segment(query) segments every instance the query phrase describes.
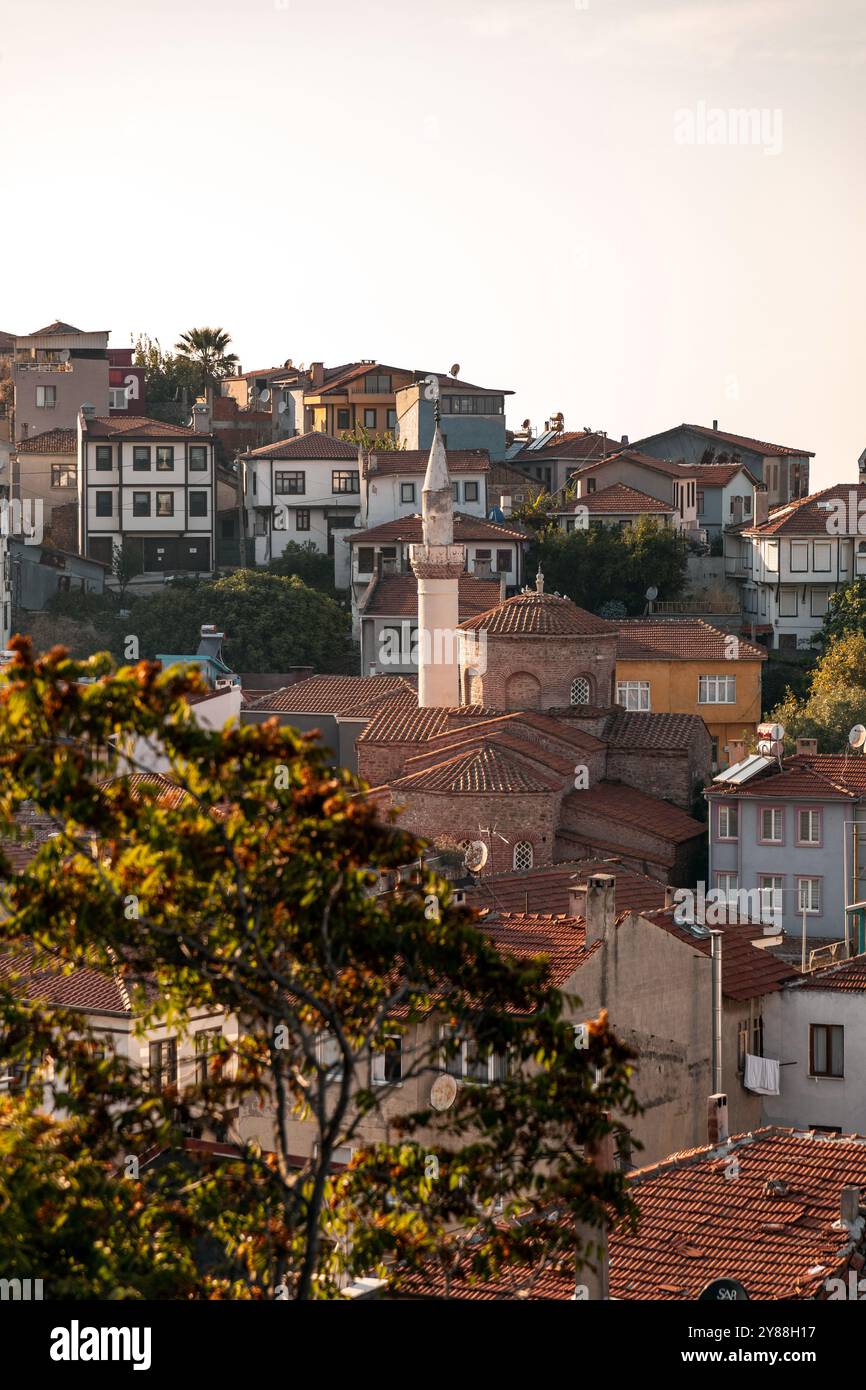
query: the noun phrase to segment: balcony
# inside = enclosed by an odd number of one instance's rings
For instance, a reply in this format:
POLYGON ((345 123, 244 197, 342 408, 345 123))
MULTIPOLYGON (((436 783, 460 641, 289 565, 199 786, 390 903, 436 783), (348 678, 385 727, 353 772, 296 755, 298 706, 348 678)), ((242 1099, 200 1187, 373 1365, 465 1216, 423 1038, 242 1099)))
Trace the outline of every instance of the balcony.
POLYGON ((22 362, 15 361, 14 366, 15 372, 62 373, 71 373, 74 369, 72 362, 34 362, 30 361, 22 362))

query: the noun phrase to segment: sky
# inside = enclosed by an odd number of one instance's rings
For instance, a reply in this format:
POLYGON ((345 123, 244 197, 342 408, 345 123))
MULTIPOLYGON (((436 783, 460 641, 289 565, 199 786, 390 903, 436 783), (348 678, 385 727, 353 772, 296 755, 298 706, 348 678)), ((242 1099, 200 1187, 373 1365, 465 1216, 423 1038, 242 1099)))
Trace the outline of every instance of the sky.
POLYGON ((458 362, 463 379, 516 392, 506 403, 509 427, 563 413, 566 429, 587 427, 634 439, 682 421, 709 424, 815 452, 812 487, 855 478, 866 435, 863 417, 866 77, 866 6, 859 0, 382 0, 0 0, 0 121, 5 132, 1 223, 0 329, 23 334, 59 317, 85 330, 110 328, 114 347, 146 332, 167 346, 192 325, 224 326, 246 370, 293 362, 375 359, 403 367, 446 370, 458 362))

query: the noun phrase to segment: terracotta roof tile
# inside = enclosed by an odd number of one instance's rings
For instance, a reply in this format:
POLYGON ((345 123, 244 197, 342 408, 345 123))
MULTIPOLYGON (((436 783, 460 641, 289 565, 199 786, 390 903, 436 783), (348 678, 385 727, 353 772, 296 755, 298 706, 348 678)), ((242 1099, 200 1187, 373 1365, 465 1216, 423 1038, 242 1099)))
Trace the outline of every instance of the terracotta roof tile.
POLYGON ((489 635, 544 636, 597 635, 615 635, 616 629, 614 625, 580 608, 569 599, 549 594, 533 592, 517 594, 484 613, 461 624, 462 629, 484 631, 489 635))
POLYGON ((754 438, 717 430, 695 424, 683 424, 681 428, 691 430, 711 440, 717 440, 751 450, 764 456, 801 456, 814 457, 814 452, 800 448, 774 444, 754 438))
POLYGON ((320 431, 310 431, 304 434, 292 437, 248 451, 242 456, 253 461, 260 459, 288 460, 321 459, 331 459, 339 461, 358 460, 358 446, 320 431))
POLYGON ((857 993, 866 992, 866 955, 860 955, 839 963, 835 963, 811 972, 805 979, 798 981, 794 987, 844 993, 857 993))
POLYGON ((467 903, 476 908, 489 908, 500 912, 521 910, 538 913, 568 913, 570 889, 584 883, 590 874, 601 872, 613 874, 616 879, 615 893, 617 910, 640 910, 663 907, 666 887, 657 880, 628 868, 617 857, 568 861, 532 869, 481 877, 473 887, 465 890, 467 903))
POLYGON ((549 957, 549 978, 553 988, 562 989, 587 956, 585 941, 585 924, 580 917, 547 913, 495 912, 484 918, 483 931, 492 938, 498 948, 520 959, 529 959, 542 955, 549 957))
POLYGON ((802 800, 850 800, 866 795, 866 760, 859 756, 833 755, 821 755, 811 756, 795 755, 783 759, 782 770, 778 771, 776 765, 757 774, 750 780, 739 785, 727 782, 713 782, 706 789, 706 794, 726 798, 753 797, 768 801, 791 798, 802 800))
POLYGON ((723 464, 691 465, 681 461, 680 466, 683 470, 685 476, 695 480, 701 488, 727 485, 739 472, 743 472, 755 486, 760 486, 760 482, 743 463, 723 464))
POLYGON ((119 976, 109 975, 86 966, 77 966, 65 974, 59 958, 53 967, 34 970, 32 954, 22 955, 0 954, 0 979, 11 986, 15 993, 32 1001, 41 1000, 59 1007, 117 1014, 129 1014, 131 1010, 129 996, 119 976), (12 983, 13 974, 21 977, 12 983))
POLYGON ((417 706, 417 695, 415 686, 409 677, 396 675, 357 676, 318 675, 269 693, 249 703, 245 708, 255 711, 349 715, 375 712, 379 704, 396 698, 404 702, 412 699, 417 706))
MULTIPOLYGON (((425 474, 430 454, 428 450, 403 450, 375 452, 371 453, 371 465, 368 471, 368 477, 374 480, 378 477, 407 473, 421 475, 425 474), (374 459, 376 467, 372 466, 374 459)), ((449 474, 470 472, 490 472, 490 456, 486 449, 446 450, 449 474)))
POLYGON ((542 459, 561 458, 580 460, 602 456, 603 449, 605 456, 620 452, 623 446, 620 439, 614 439, 596 431, 559 431, 543 444, 528 445, 511 458, 510 462, 522 465, 527 465, 542 459))
MULTIPOLYGON (((758 924, 741 923, 722 927, 722 991, 728 998, 744 1001, 780 990, 784 984, 798 979, 798 972, 788 963, 765 948, 754 944, 762 939, 762 927, 758 924)), ((711 941, 708 929, 679 923, 675 920, 675 909, 645 910, 641 915, 707 956, 711 954, 711 941)))
POLYGON ((696 737, 707 738, 706 727, 698 715, 629 712, 618 706, 609 715, 602 736, 612 749, 619 751, 634 751, 648 749, 682 751, 691 747, 696 737))
POLYGON ((675 510, 673 501, 666 503, 622 483, 613 483, 594 492, 586 494, 563 509, 563 514, 568 515, 572 513, 578 508, 584 508, 590 515, 597 514, 673 514, 675 510))
POLYGON ((488 743, 481 747, 448 759, 395 780, 391 785, 396 789, 454 794, 499 793, 548 793, 561 785, 561 778, 529 768, 517 757, 492 743, 488 743))
POLYGON ((31 435, 19 441, 14 447, 14 452, 21 453, 77 455, 77 432, 72 429, 57 428, 31 435))
POLYGON ((212 434, 195 431, 189 427, 165 422, 147 417, 132 416, 99 417, 94 415, 85 421, 87 438, 95 440, 117 438, 128 438, 137 440, 160 439, 171 440, 175 439, 196 440, 205 443, 212 441, 212 434))
MULTIPOLYGON (((731 649, 729 643, 732 634, 714 627, 699 619, 681 619, 661 620, 650 618, 646 619, 614 620, 621 635, 617 647, 617 659, 658 660, 725 660, 731 649)), ((738 637, 737 660, 767 661, 767 650, 738 637)))
MULTIPOLYGON (((412 516, 398 518, 363 531, 350 531, 345 537, 353 544, 372 544, 382 542, 399 541, 416 545, 422 541, 422 523, 420 513, 412 516)), ((455 544, 477 539, 528 542, 531 538, 525 531, 459 512, 454 513, 454 534, 455 544)))
POLYGON ((585 790, 570 792, 563 802, 563 813, 573 810, 608 819, 616 823, 634 826, 670 843, 683 843, 706 834, 706 826, 671 803, 648 795, 623 783, 608 781, 601 781, 585 790))
POLYGON ((866 498, 866 483, 835 485, 771 510, 765 523, 747 523, 736 529, 742 534, 761 536, 789 535, 794 536, 831 535, 829 523, 839 517, 839 507, 822 507, 822 503, 827 504, 835 502, 845 508, 845 522, 838 534, 857 534, 859 507, 866 498))

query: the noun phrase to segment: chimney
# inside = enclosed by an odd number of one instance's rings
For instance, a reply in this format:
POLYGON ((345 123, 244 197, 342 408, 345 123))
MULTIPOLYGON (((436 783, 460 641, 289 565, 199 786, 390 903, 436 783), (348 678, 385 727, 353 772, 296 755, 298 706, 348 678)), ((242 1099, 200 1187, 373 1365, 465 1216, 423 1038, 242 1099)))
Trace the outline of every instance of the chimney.
POLYGON ((729 1136, 728 1103, 726 1093, 714 1093, 708 1097, 707 1108, 707 1140, 709 1145, 714 1146, 725 1143, 729 1136))
POLYGON ((207 402, 196 402, 193 407, 192 416, 192 427, 195 433, 200 434, 208 434, 210 431, 210 410, 207 402))
POLYGON ((719 427, 719 423, 717 419, 713 419, 712 425, 713 431, 717 432, 719 427))
POLYGON ((664 906, 667 911, 673 908, 676 889, 671 885, 666 885, 665 887, 664 906))
POLYGON ((587 888, 585 883, 569 884, 568 912, 570 916, 575 917, 585 918, 586 913, 587 888))
POLYGON ((81 415, 86 419, 94 418, 96 414, 95 406, 90 403, 83 403, 80 408, 81 415))
POLYGON ((621 446, 627 446, 629 442, 629 438, 627 434, 621 436, 621 446))
POLYGON ((586 887, 585 940, 587 946, 604 939, 615 918, 615 876, 608 874, 598 873, 589 876, 586 887))
POLYGON ((737 739, 731 739, 725 747, 729 757, 729 766, 733 766, 738 763, 743 761, 746 756, 746 744, 745 740, 737 739))
POLYGON ((766 522, 768 517, 768 493, 766 487, 755 489, 754 494, 753 513, 754 511, 753 524, 757 526, 766 522))
POLYGON ((818 750, 817 743, 817 739, 798 737, 796 740, 796 753, 798 756, 811 757, 817 756, 818 750))
POLYGON ((318 387, 322 385, 324 380, 324 366, 323 362, 312 362, 309 369, 310 383, 313 388, 318 387))
POLYGON ((512 514, 512 499, 510 495, 503 495, 500 500, 500 509, 505 518, 510 518, 512 514))
POLYGON ((841 1189, 840 1206, 840 1215, 841 1223, 849 1229, 855 1226, 860 1218, 860 1209, 861 1195, 859 1187, 855 1185, 846 1185, 841 1189))

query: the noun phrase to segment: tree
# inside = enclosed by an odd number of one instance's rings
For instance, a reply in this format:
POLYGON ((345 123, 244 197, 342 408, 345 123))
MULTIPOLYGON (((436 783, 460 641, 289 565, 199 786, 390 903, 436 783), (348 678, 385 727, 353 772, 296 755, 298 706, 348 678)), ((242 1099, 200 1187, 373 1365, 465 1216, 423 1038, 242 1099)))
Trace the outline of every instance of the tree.
MULTIPOLYGON (((480 1278, 527 1263, 537 1270, 567 1258, 579 1269, 593 1242, 576 1231, 635 1215, 621 1173, 598 1171, 585 1151, 616 1129, 612 1114, 635 1114, 627 1051, 611 1033, 603 1015, 592 1024, 587 1048, 578 1048, 544 960, 504 955, 439 878, 407 883, 403 869, 423 858, 424 844, 390 824, 347 772, 334 773, 312 742, 274 724, 213 732, 190 719, 183 697, 199 687, 198 677, 144 663, 112 673, 107 656, 76 664, 59 648, 35 660, 25 638, 12 639, 15 660, 0 676, 0 829, 10 835, 24 806, 58 826, 25 870, 4 884, 0 942, 17 959, 38 947, 40 958, 121 975, 135 995, 143 1024, 170 1016, 174 1032, 187 1029, 194 1009, 244 1020, 238 1042, 223 1041, 213 1077, 165 1097, 186 1119, 198 1113, 209 1133, 251 1099, 271 1098, 277 1110, 271 1146, 264 1150, 235 1131, 236 1160, 176 1191, 175 1225, 208 1237, 207 1269, 222 1295, 204 1282, 198 1296, 269 1297, 277 1285, 293 1298, 335 1297, 346 1277, 389 1271, 390 1282, 434 1258, 445 1265, 468 1258, 480 1278), (393 1046, 396 1035, 406 1042, 401 1083, 433 1078, 469 1037, 476 1057, 509 1055, 511 1066, 488 1085, 464 1083, 452 1108, 437 1114, 425 1099, 379 1140, 365 1134, 398 1093, 395 1078, 370 1085, 372 1060, 393 1046), (181 796, 131 787, 114 746, 118 731, 160 741, 181 796), (347 1169, 335 1173, 331 1160, 345 1144, 357 1150, 347 1169), (400 882, 399 891, 374 891, 382 876, 400 882), (300 1123, 309 1141, 299 1159, 295 1145, 300 1123)), ((167 1243, 162 1296, 195 1296, 158 1195, 117 1193, 100 1162, 112 1146, 107 1138, 97 1150, 91 1201, 82 1199, 83 1163, 64 1197, 74 1230, 111 1231, 98 1282, 103 1297, 148 1296, 153 1287, 138 1258, 143 1238, 155 1229, 167 1243)), ((8 1145, 15 1167, 0 1183, 15 1186, 15 1260, 38 1248, 46 1269, 61 1261, 66 1296, 84 1296, 94 1285, 64 1254, 62 1224, 40 1199, 49 1157, 34 1121, 8 1145)), ((96 1125, 122 1139, 121 1153, 139 1155, 153 1138, 134 1100, 119 1082, 106 1105, 109 1069, 91 1099, 62 1025, 39 1039, 32 1056, 51 1051, 78 1128, 69 1136, 83 1160, 96 1125)), ((41 1075, 27 1083, 41 1097, 41 1075)))
POLYGON ((332 557, 321 551, 311 541, 302 545, 289 540, 281 556, 269 561, 268 569, 269 573, 285 577, 297 576, 302 582, 310 587, 335 598, 337 593, 334 583, 334 562, 332 557))
POLYGON ((161 414, 166 413, 162 407, 174 407, 171 415, 179 417, 188 411, 199 390, 199 375, 193 363, 186 358, 168 353, 163 350, 158 340, 142 335, 136 340, 133 360, 135 365, 144 368, 145 393, 148 410, 161 414))
POLYGON ((405 442, 399 443, 391 432, 378 432, 372 435, 362 423, 356 423, 353 429, 341 432, 340 438, 357 446, 366 453, 387 452, 399 451, 405 448, 405 442))
POLYGON ((662 598, 674 598, 683 590, 687 568, 687 549, 685 539, 675 530, 660 527, 650 518, 640 518, 635 524, 623 530, 607 526, 591 526, 566 533, 555 526, 542 531, 530 547, 527 562, 528 573, 541 566, 544 573, 546 591, 563 593, 588 610, 596 612, 602 603, 620 602, 634 615, 645 609, 647 587, 654 585, 662 598))
POLYGON ((120 545, 114 544, 112 552, 112 575, 117 584, 118 596, 122 603, 127 589, 132 579, 142 572, 142 561, 140 551, 136 553, 128 544, 120 545))
POLYGON ((203 327, 191 329, 181 335, 180 340, 175 345, 175 351, 182 359, 186 359, 196 368, 200 390, 233 373, 238 360, 236 354, 225 351, 231 341, 230 335, 222 328, 203 327))
POLYGON ((817 738, 820 752, 837 753, 846 750, 848 732, 855 723, 862 723, 866 717, 866 635, 861 631, 849 631, 830 638, 826 649, 811 673, 806 694, 798 698, 789 687, 784 698, 773 711, 770 718, 782 724, 786 732, 786 746, 792 749, 797 737, 817 738))
POLYGON ((853 632, 866 633, 866 578, 860 576, 852 582, 839 588, 830 594, 827 611, 824 617, 820 640, 822 646, 826 647, 835 638, 853 632))

